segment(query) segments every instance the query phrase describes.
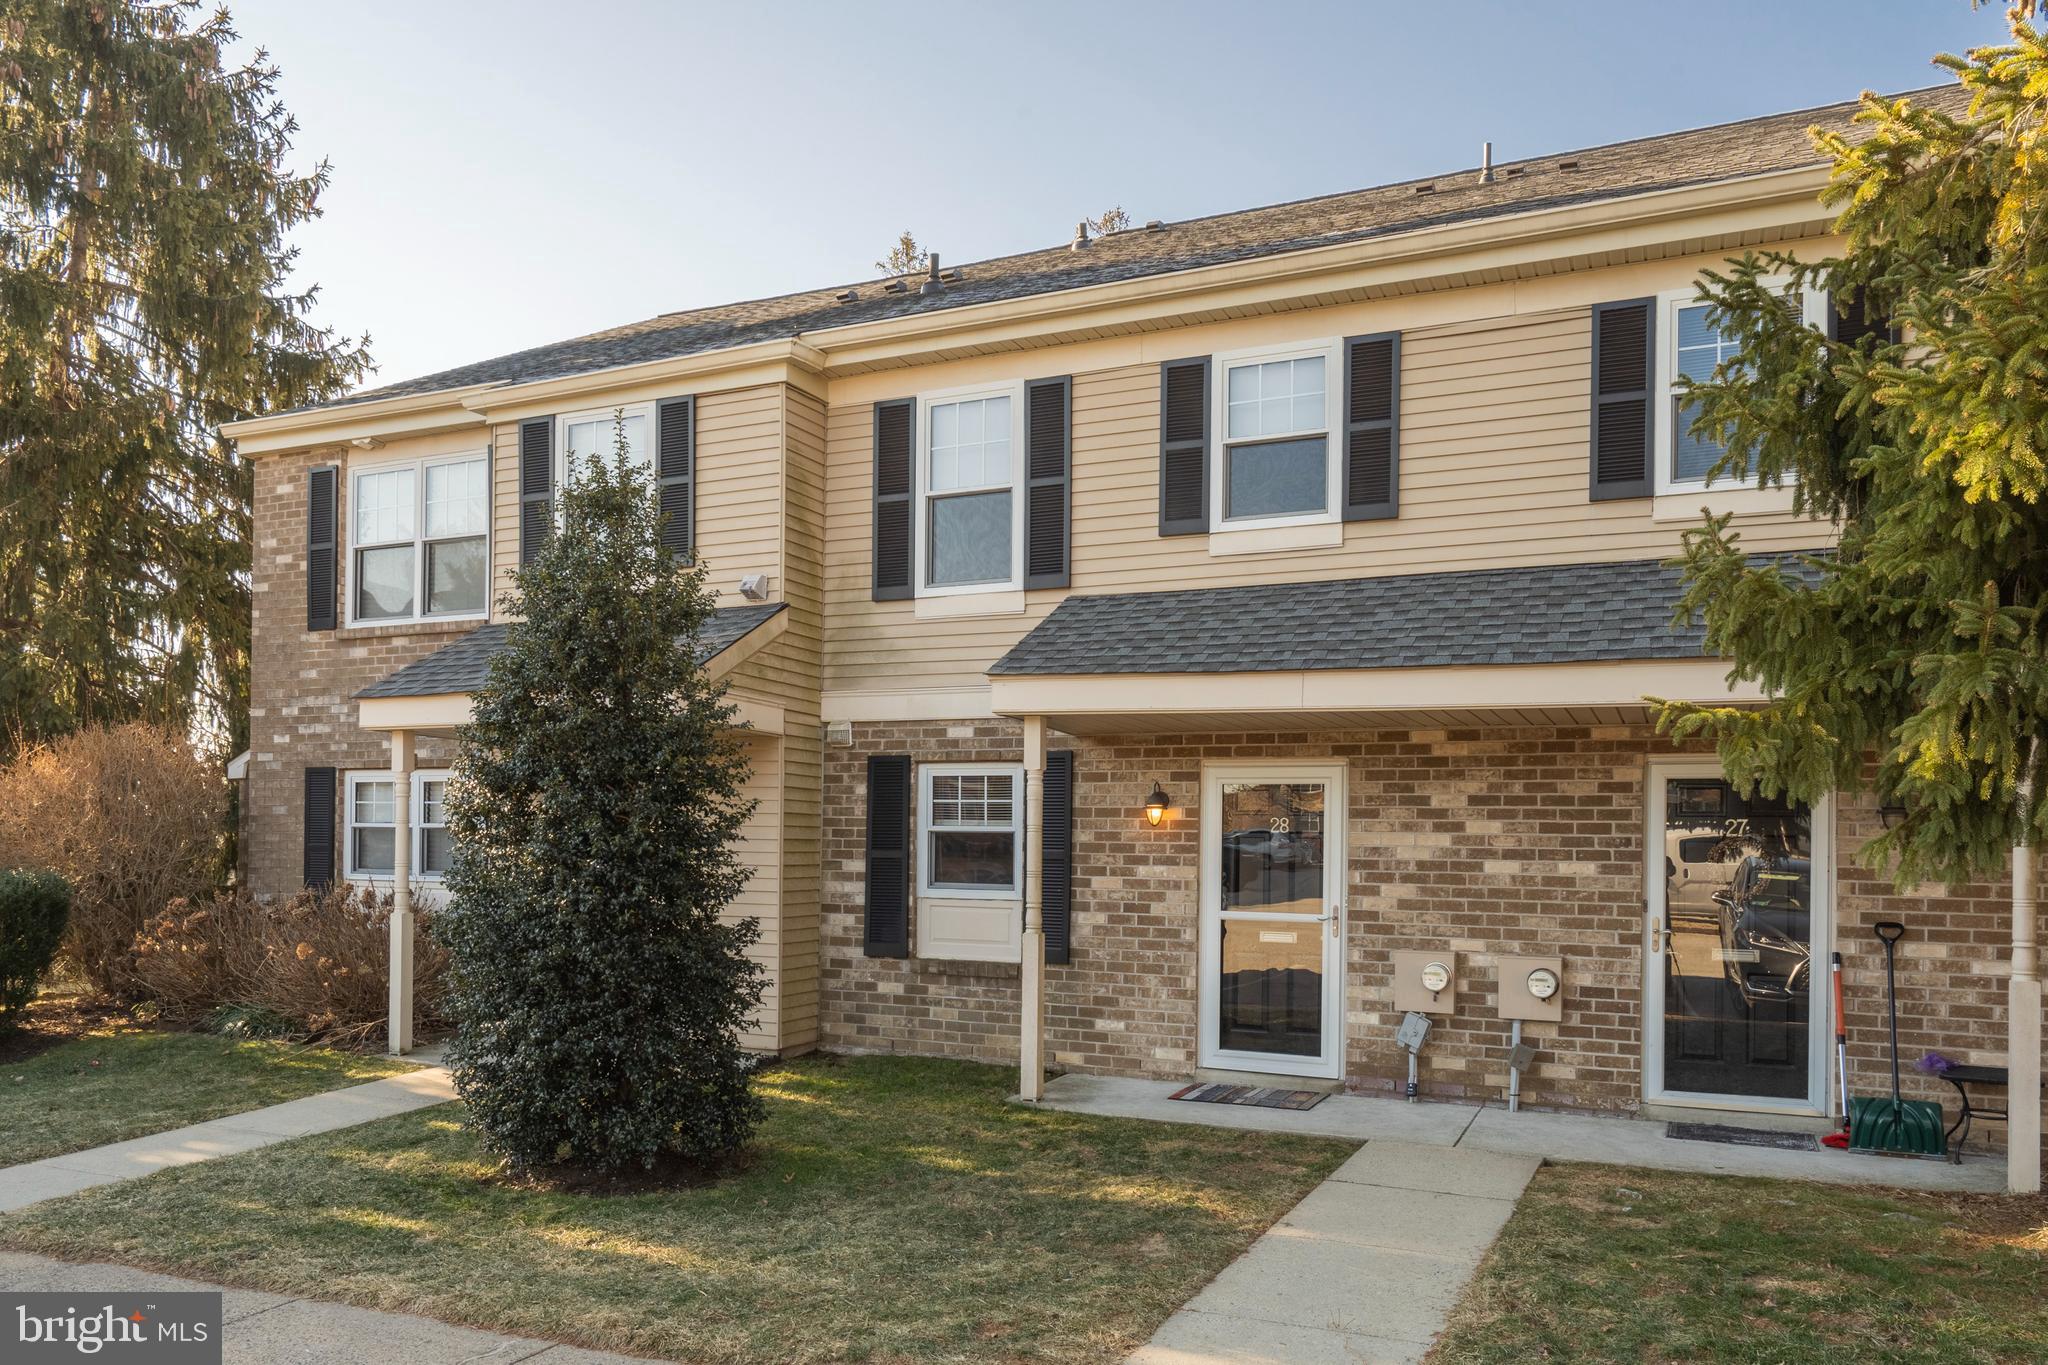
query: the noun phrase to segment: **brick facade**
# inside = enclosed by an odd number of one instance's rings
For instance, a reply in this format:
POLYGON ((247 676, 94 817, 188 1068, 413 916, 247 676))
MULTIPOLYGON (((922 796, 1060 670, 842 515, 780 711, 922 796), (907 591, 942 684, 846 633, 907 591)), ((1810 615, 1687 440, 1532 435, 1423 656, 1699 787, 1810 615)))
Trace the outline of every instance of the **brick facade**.
MULTIPOLYGON (((266 458, 257 467, 253 526, 250 751, 242 836, 248 885, 259 895, 287 894, 303 885, 304 768, 389 769, 391 759, 388 736, 357 728, 357 691, 478 627, 475 620, 306 631, 307 473, 320 465, 340 462, 338 457, 299 454, 266 458)), ((434 768, 447 762, 448 742, 423 737, 418 746, 417 767, 434 768)), ((337 525, 346 526, 348 479, 338 480, 337 525)), ((347 592, 348 566, 343 555, 341 592, 347 592)))
MULTIPOLYGON (((1450 949, 1461 955, 1458 1011, 1437 1021, 1422 1060, 1422 1093, 1442 1098, 1504 1095, 1508 1024, 1493 1017, 1496 954, 1562 954, 1567 982, 1563 1022, 1524 1026, 1540 1057, 1523 1081, 1524 1102, 1540 1108, 1628 1112, 1641 1104, 1644 828, 1649 760, 1680 752, 1645 726, 1294 734, 1259 733, 1052 741, 1076 750, 1073 963, 1047 968, 1047 1045, 1054 1069, 1162 1078, 1187 1077, 1197 1064, 1197 906, 1202 762, 1206 759, 1342 760, 1349 781, 1345 1083, 1356 1092, 1394 1092, 1406 1081, 1406 1056, 1395 1046, 1390 955, 1396 948, 1450 949), (1159 829, 1147 827, 1139 811, 1155 779, 1172 795, 1175 809, 1159 829)), ((827 750, 822 1043, 831 1048, 928 1053, 1013 1063, 1016 1054, 1018 969, 1010 965, 869 959, 861 955, 866 756, 905 751, 921 762, 1020 761, 1021 729, 1012 722, 860 724, 851 746, 827 750)), ((1890 917, 1910 925, 1901 963, 1901 1048, 1908 1062, 1932 1048, 1964 1061, 2003 1061, 2006 904, 1997 888, 1900 894, 1855 864, 1854 850, 1877 829, 1874 811, 1844 802, 1836 814, 1836 946, 1844 952, 1853 1090, 1869 1094, 1888 1082, 1882 954, 1868 926, 1890 917)), ((1931 1099, 1948 1089, 1907 1071, 1908 1091, 1931 1099)))

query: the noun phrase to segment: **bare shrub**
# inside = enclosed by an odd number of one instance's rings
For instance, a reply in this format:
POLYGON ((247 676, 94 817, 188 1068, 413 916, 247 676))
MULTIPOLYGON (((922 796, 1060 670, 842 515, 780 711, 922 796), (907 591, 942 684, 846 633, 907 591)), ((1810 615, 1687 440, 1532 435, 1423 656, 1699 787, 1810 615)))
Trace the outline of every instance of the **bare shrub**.
MULTIPOLYGON (((169 1021, 194 1024, 228 1007, 260 1010, 287 1019, 301 1036, 344 1046, 360 1045, 381 1034, 387 1024, 390 895, 341 885, 326 891, 307 890, 283 901, 262 903, 243 893, 221 893, 203 904, 178 903, 166 908, 133 942, 132 975, 169 1021)), ((440 1025, 439 1002, 447 955, 425 931, 431 910, 419 913, 415 928, 415 1033, 440 1025)))
POLYGON ((174 900, 207 898, 216 886, 226 783, 181 737, 142 723, 83 730, 28 750, 0 773, 0 865, 47 869, 64 877, 73 887, 73 907, 62 953, 95 990, 117 999, 137 999, 141 993, 129 970, 135 935, 174 900))

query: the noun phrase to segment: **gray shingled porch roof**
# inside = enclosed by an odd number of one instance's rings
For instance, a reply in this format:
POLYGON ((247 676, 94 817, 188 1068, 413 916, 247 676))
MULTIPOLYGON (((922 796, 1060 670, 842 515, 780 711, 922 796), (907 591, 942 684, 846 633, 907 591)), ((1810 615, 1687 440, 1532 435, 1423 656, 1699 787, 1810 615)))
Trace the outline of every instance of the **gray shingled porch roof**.
POLYGON ((1658 559, 1612 563, 1574 564, 1068 598, 987 671, 992 676, 1222 673, 1564 663, 1702 657, 1704 632, 1699 623, 1671 624, 1682 592, 1677 572, 1658 559))
MULTIPOLYGON (((492 659, 506 647, 508 627, 503 622, 484 625, 435 652, 406 665, 356 694, 358 700, 470 693, 483 685, 492 659)), ((783 610, 785 603, 719 608, 706 623, 698 641, 698 663, 707 663, 783 610)))
MULTIPOLYGON (((878 278, 757 300, 684 310, 350 394, 321 408, 484 385, 526 383, 794 337, 818 331, 1160 275, 1488 218, 1609 200, 1820 164, 1807 130, 1816 126, 1860 139, 1853 101, 1501 163, 1491 184, 1480 182, 1476 167, 1449 171, 1432 177, 1136 229, 1099 238, 1084 250, 1069 250, 1066 244, 1006 257, 962 263, 947 253, 944 265, 961 276, 937 295, 920 295, 915 280, 898 293, 878 278)), ((1960 85, 1909 92, 1919 102, 1958 112, 1967 100, 1960 85)))

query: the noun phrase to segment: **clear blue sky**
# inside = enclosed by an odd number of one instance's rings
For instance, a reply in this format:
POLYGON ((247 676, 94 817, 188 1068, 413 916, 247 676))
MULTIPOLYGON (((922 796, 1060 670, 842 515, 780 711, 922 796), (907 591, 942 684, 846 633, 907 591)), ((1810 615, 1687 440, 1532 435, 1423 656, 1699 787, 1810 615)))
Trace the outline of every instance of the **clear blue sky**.
POLYGON ((2002 38, 2002 5, 1973 11, 1966 0, 1785 0, 1674 4, 1643 0, 1291 3, 1287 0, 1045 0, 917 6, 784 0, 719 4, 563 0, 360 0, 341 8, 295 0, 227 0, 241 31, 278 61, 303 164, 328 157, 334 176, 323 219, 300 231, 301 278, 323 285, 320 320, 372 337, 382 383, 674 310, 862 279, 902 228, 955 262, 1064 243, 1077 219, 1120 203, 1137 219, 1177 219, 1339 191, 1472 165, 1485 138, 1504 160, 1936 83, 1929 57, 2002 38))

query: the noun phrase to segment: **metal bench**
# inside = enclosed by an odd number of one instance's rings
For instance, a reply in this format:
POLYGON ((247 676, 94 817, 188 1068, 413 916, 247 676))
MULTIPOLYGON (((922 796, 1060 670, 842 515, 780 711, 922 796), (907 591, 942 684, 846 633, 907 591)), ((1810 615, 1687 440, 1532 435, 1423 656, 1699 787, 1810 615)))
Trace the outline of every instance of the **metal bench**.
POLYGON ((1974 1118, 2002 1121, 2009 1121, 2009 1107, 1992 1108, 1973 1101, 1969 1086, 1996 1087, 2003 1091, 2009 1084, 2008 1068, 1971 1065, 1952 1065, 1939 1073, 1940 1077, 1955 1087, 1961 1100, 1961 1113, 1947 1131, 1951 1160, 1960 1164, 1962 1143, 1966 1141, 1974 1118))

